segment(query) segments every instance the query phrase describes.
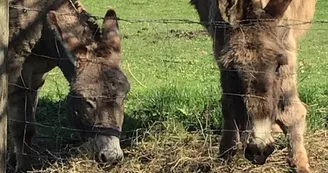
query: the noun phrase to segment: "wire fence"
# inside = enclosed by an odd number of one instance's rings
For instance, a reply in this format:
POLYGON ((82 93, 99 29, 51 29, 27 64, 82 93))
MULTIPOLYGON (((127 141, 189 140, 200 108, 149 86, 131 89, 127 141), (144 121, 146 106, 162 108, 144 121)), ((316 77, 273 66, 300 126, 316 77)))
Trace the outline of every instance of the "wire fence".
MULTIPOLYGON (((17 108, 25 108, 25 116, 21 119, 16 119, 10 116, 8 120, 12 123, 18 123, 22 126, 25 126, 24 137, 26 134, 26 129, 28 125, 34 125, 39 128, 52 130, 58 133, 54 136, 42 136, 37 145, 42 145, 42 140, 48 138, 52 140, 55 138, 60 140, 58 145, 66 145, 65 147, 60 146, 53 151, 45 149, 41 146, 33 146, 43 148, 43 154, 36 150, 32 146, 27 150, 32 150, 31 154, 25 153, 23 150, 24 155, 30 155, 33 157, 39 157, 39 159, 53 159, 59 161, 65 161, 64 155, 73 153, 67 148, 73 140, 74 136, 62 133, 87 132, 95 132, 92 130, 86 130, 65 126, 62 122, 62 118, 66 111, 64 109, 63 103, 59 103, 57 110, 58 122, 36 122, 28 115, 31 109, 32 103, 30 94, 39 92, 39 88, 35 89, 29 86, 31 81, 26 81, 22 78, 21 83, 10 83, 9 86, 13 88, 18 88, 24 90, 19 97, 22 97, 25 101, 25 105, 17 108)), ((168 24, 197 25, 213 26, 216 28, 227 28, 232 27, 225 22, 219 21, 204 21, 200 22, 187 19, 130 19, 118 17, 117 20, 121 22, 125 22, 133 24, 136 23, 140 24, 144 23, 151 24, 168 24)), ((124 134, 121 140, 122 143, 127 142, 136 144, 137 146, 140 140, 144 141, 149 134, 154 132, 155 125, 151 124, 150 126, 145 127, 145 125, 132 130, 123 130, 124 134)), ((195 119, 196 122, 189 123, 192 125, 198 124, 197 130, 205 139, 207 135, 228 132, 240 132, 251 133, 252 130, 218 129, 210 128, 208 122, 204 122, 203 118, 195 119)), ((315 20, 309 21, 289 20, 284 24, 278 25, 278 27, 284 27, 297 30, 303 30, 297 26, 321 24, 319 28, 311 28, 312 31, 324 31, 328 30, 328 20, 315 20)), ((273 97, 269 98, 264 96, 253 94, 247 94, 223 92, 221 96, 239 97, 243 98, 258 99, 264 101, 269 101, 271 100, 288 102, 288 104, 299 103, 301 102, 298 98, 288 99, 281 97, 273 97)), ((107 96, 109 95, 92 95, 87 97, 67 94, 68 95, 59 94, 61 99, 64 100, 66 96, 69 97, 81 99, 107 99, 107 101, 115 101, 119 98, 125 98, 125 95, 107 96)), ((255 69, 242 70, 230 69, 220 69, 221 72, 241 73, 253 75, 264 75, 269 74, 267 70, 262 71, 255 69)), ((178 61, 174 59, 167 59, 162 62, 170 62, 176 64, 190 65, 193 68, 197 68, 199 64, 190 63, 187 61, 178 61)), ((9 8, 23 10, 23 13, 27 13, 31 11, 38 12, 42 12, 42 10, 22 6, 14 5, 9 8)), ((70 61, 67 59, 58 59, 57 57, 53 57, 36 53, 32 53, 34 56, 51 60, 60 61, 70 61)), ((328 109, 321 106, 313 105, 309 105, 315 107, 311 110, 323 114, 328 114, 328 109)), ((136 81, 138 85, 148 88, 138 77, 132 73, 130 68, 128 68, 129 75, 136 81)), ((299 83, 310 77, 314 77, 318 75, 316 71, 309 71, 312 73, 306 72, 299 81, 299 83)), ((300 73, 295 71, 290 71, 282 76, 282 79, 288 78, 300 73)), ((174 43, 167 41, 169 52, 170 50, 173 55, 174 43)), ((157 74, 165 78, 170 83, 171 76, 161 74, 157 74)), ((90 15, 95 20, 104 20, 104 17, 90 15)), ((166 30, 164 38, 169 40, 170 31, 166 30)), ((89 60, 88 59, 84 62, 99 64, 99 61, 89 60)), ((25 141, 23 140, 22 145, 29 147, 25 141)), ((161 33, 156 32, 154 28, 154 35, 160 35, 161 33)), ((150 123, 161 124, 161 122, 155 121, 150 123)), ((219 68, 211 66, 211 70, 219 68)), ((327 74, 320 74, 322 76, 327 77, 327 74)), ((162 68, 161 63, 157 66, 162 68)), ((61 89, 57 86, 54 86, 59 90, 61 89)), ((85 92, 92 92, 92 89, 85 92)), ((64 13, 63 15, 73 15, 64 13)), ((209 56, 214 56, 211 52, 209 56)), ((165 71, 171 70, 169 67, 165 71)), ((59 91, 57 93, 63 93, 65 92, 59 91)), ((188 122, 184 124, 188 127, 188 122)), ((255 26, 245 26, 248 27, 257 27, 255 26)), ((216 81, 219 85, 219 80, 216 81)), ((159 110, 164 112, 166 110, 159 110)), ((262 132, 266 134, 268 132, 262 132)), ((41 136, 35 136, 38 138, 41 136)), ((56 141, 56 146, 58 141, 56 141)))
MULTIPOLYGON (((212 25, 224 27, 229 27, 227 22, 223 21, 198 21, 187 19, 161 18, 163 19, 143 19, 139 18, 135 19, 131 18, 125 18, 117 17, 116 20, 121 21, 132 23, 161 23, 166 24, 170 23, 177 24, 193 24, 212 25)), ((327 24, 328 20, 325 19, 319 20, 304 21, 295 19, 280 19, 289 23, 286 25, 276 25, 273 27, 288 27, 296 25, 317 24, 327 24)), ((25 13, 29 12, 27 11, 33 11, 42 12, 45 10, 41 9, 35 9, 27 7, 17 5, 13 5, 8 7, 21 10, 25 13)), ((249 22, 256 21, 264 21, 271 22, 275 20, 271 19, 243 19, 245 20, 240 20, 240 22, 244 22, 249 21, 249 22)), ((93 15, 90 15, 91 18, 92 16, 94 20, 103 20, 106 18, 105 17, 93 15)), ((58 13, 56 14, 65 15, 72 15, 72 13, 58 13)))

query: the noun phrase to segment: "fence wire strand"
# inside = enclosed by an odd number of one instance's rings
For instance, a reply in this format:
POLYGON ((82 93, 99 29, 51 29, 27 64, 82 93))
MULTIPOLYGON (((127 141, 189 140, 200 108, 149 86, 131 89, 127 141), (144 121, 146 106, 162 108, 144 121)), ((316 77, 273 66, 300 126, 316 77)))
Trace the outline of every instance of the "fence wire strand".
MULTIPOLYGON (((131 19, 119 17, 117 17, 116 20, 131 23, 152 23, 173 24, 201 24, 207 26, 213 25, 218 28, 228 28, 230 27, 227 22, 223 21, 198 21, 187 19, 168 18, 156 19, 131 19)), ((297 26, 313 24, 328 24, 328 20, 324 19, 318 20, 305 21, 294 19, 280 19, 283 21, 290 22, 290 23, 279 25, 275 25, 272 27, 286 27, 290 28, 292 26, 297 26)), ((33 11, 41 12, 45 10, 39 9, 35 9, 23 6, 17 5, 11 5, 10 8, 12 8, 20 10, 24 10, 24 12, 33 11)), ((239 22, 253 22, 258 21, 267 22, 271 22, 274 20, 270 19, 245 19, 243 20, 239 20, 239 22)), ((92 15, 88 15, 91 17, 95 19, 96 20, 103 20, 106 18, 104 17, 92 15)), ((75 15, 72 13, 58 13, 56 14, 63 15, 75 15)), ((317 29, 320 30, 328 30, 328 28, 320 28, 322 29, 317 29)), ((291 28, 294 29, 302 29, 300 28, 291 28)), ((253 26, 248 26, 251 27, 255 27, 253 26)))

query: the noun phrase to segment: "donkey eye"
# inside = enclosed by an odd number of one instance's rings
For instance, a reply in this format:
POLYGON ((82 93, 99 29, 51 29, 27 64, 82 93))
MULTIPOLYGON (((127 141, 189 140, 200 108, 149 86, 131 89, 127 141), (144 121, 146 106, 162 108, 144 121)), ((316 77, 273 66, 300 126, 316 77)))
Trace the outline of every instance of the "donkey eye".
POLYGON ((276 75, 280 75, 280 67, 284 65, 287 65, 288 64, 288 60, 286 56, 283 55, 285 54, 279 54, 276 56, 277 60, 277 66, 275 71, 276 75))
POLYGON ((94 102, 90 101, 86 100, 88 101, 85 101, 85 104, 90 108, 96 109, 94 108, 96 108, 96 104, 95 106, 94 102))
POLYGON ((279 63, 278 66, 277 66, 275 71, 276 75, 280 75, 280 69, 281 65, 279 63))

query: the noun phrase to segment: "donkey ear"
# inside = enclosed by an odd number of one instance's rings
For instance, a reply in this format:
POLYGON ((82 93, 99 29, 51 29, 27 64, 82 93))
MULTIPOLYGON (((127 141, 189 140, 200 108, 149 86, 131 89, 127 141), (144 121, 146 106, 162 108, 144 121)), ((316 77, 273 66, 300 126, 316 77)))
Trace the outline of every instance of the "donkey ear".
POLYGON ((84 11, 85 11, 85 9, 83 5, 80 1, 76 1, 74 4, 75 7, 78 12, 81 13, 84 11))
POLYGON ((237 23, 238 20, 242 20, 243 18, 243 7, 244 1, 238 0, 218 0, 218 8, 220 13, 223 20, 231 24, 233 24, 237 23))
POLYGON ((104 18, 102 32, 103 38, 102 38, 105 43, 109 46, 114 48, 115 51, 120 51, 120 43, 119 28, 117 20, 117 16, 115 11, 113 9, 109 9, 106 14, 104 18))
MULTIPOLYGON (((79 49, 77 48, 81 48, 81 43, 79 39, 75 36, 73 32, 70 31, 71 28, 66 25, 66 22, 65 24, 61 24, 60 21, 63 20, 58 18, 60 17, 55 14, 57 13, 53 11, 49 11, 47 15, 48 21, 53 28, 57 37, 57 38, 61 39, 61 40, 64 45, 69 51, 73 51, 79 49)), ((76 27, 78 27, 77 25, 76 27)))
POLYGON ((283 16, 285 12, 290 4, 292 0, 270 0, 264 9, 266 13, 270 15, 273 19, 281 19, 283 16))
POLYGON ((74 27, 76 31, 79 26, 80 25, 68 26, 67 23, 62 21, 66 21, 63 17, 59 15, 57 16, 56 12, 52 11, 49 11, 47 15, 48 22, 52 28, 58 40, 60 40, 61 44, 65 47, 68 58, 72 64, 76 65, 76 62, 74 56, 72 56, 72 52, 73 53, 78 57, 80 57, 80 55, 84 55, 87 53, 87 49, 81 42, 74 34, 72 31, 72 27, 74 27))
POLYGON ((50 24, 57 25, 58 25, 57 21, 57 17, 54 11, 49 11, 47 15, 48 21, 52 23, 50 24))
POLYGON ((231 24, 234 24, 240 22, 241 20, 246 19, 249 17, 255 17, 254 14, 257 16, 263 11, 261 0, 218 0, 218 6, 222 19, 231 24))

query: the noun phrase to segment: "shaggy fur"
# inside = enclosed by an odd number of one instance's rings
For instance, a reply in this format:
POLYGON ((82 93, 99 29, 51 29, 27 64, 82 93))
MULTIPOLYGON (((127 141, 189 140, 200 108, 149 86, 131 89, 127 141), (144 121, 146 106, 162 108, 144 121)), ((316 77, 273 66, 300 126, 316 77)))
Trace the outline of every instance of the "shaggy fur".
MULTIPOLYGON (((33 124, 35 121, 35 115, 38 99, 38 89, 42 87, 48 72, 56 66, 60 67, 64 75, 71 85, 71 93, 79 93, 79 99, 68 103, 72 105, 82 105, 79 113, 88 116, 88 125, 99 125, 103 128, 111 128, 121 130, 123 118, 123 101, 129 89, 129 84, 124 74, 120 68, 120 44, 117 21, 112 19, 116 17, 114 10, 109 10, 109 12, 105 17, 103 29, 99 28, 90 14, 86 12, 81 4, 77 1, 62 0, 56 1, 49 0, 45 1, 34 0, 18 1, 10 1, 10 34, 8 72, 9 76, 9 102, 8 106, 9 122, 9 130, 14 147, 10 162, 16 166, 16 172, 30 170, 31 150, 32 137, 35 133, 35 128, 33 124), (85 99, 94 106, 86 110, 85 106, 85 99), (111 98, 110 100, 103 98, 95 97, 90 101, 89 96, 103 96, 111 98), (35 10, 21 10, 22 6, 35 10), (95 94, 87 90, 87 86, 94 90, 95 94)), ((117 158, 105 155, 106 161, 114 161, 122 159, 121 152, 116 140, 114 145, 119 153, 117 158)), ((100 140, 106 142, 102 145, 106 147, 111 147, 109 138, 104 137, 100 140)), ((85 117, 77 116, 72 123, 82 121, 85 117)))
POLYGON ((290 154, 292 165, 296 167, 296 172, 310 172, 307 154, 303 144, 303 135, 305 127, 306 108, 299 98, 297 88, 297 41, 306 34, 311 24, 301 25, 301 29, 294 29, 292 25, 296 22, 313 20, 316 0, 243 0, 192 0, 191 4, 195 6, 203 24, 212 37, 215 57, 221 72, 221 86, 223 91, 222 100, 222 110, 224 119, 223 126, 223 136, 220 146, 220 155, 227 159, 232 157, 235 153, 234 147, 239 140, 246 145, 245 154, 246 158, 257 164, 263 164, 273 150, 273 140, 270 134, 271 127, 276 121, 286 133, 290 133, 290 154), (212 21, 219 21, 222 25, 217 28, 212 21), (278 25, 287 25, 287 27, 274 27, 278 25), (249 135, 248 130, 254 131, 249 135), (258 138, 263 138, 261 142, 258 138))

